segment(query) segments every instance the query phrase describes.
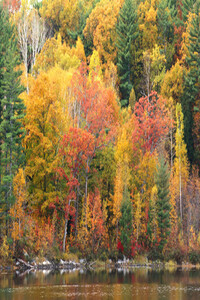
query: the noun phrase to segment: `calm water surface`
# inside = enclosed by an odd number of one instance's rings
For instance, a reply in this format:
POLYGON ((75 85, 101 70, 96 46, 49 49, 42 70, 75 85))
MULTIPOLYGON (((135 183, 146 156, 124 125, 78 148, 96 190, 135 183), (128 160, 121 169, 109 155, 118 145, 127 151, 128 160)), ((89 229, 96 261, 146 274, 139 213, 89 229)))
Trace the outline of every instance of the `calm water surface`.
POLYGON ((0 273, 0 300, 35 300, 48 299, 52 300, 77 299, 114 299, 119 300, 123 299, 146 300, 196 300, 200 299, 200 271, 195 270, 185 271, 180 270, 172 271, 156 271, 145 269, 119 270, 85 271, 81 270, 68 272, 50 271, 40 271, 25 273, 14 273, 10 274, 6 273, 0 273))

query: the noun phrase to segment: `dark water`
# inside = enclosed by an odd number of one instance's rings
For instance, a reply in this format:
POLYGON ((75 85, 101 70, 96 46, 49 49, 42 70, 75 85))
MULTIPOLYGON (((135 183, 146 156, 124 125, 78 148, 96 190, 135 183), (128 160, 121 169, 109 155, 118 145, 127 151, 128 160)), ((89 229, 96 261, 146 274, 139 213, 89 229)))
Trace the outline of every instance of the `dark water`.
POLYGON ((84 271, 83 270, 67 272, 43 271, 30 272, 25 274, 20 274, 14 273, 10 274, 6 273, 0 273, 0 300, 35 300, 48 299, 52 300, 77 299, 114 299, 119 300, 123 299, 148 300, 187 300, 196 300, 200 299, 200 271, 195 270, 185 271, 180 270, 172 271, 155 271, 143 268, 144 269, 120 270, 84 271))

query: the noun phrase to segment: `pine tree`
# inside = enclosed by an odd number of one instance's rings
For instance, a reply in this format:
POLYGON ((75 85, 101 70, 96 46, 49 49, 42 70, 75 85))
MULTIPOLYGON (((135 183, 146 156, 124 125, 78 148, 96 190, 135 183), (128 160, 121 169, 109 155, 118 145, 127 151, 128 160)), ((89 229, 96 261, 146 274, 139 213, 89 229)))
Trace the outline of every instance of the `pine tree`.
POLYGON ((157 197, 158 191, 156 184, 152 189, 151 194, 151 196, 149 202, 148 220, 147 229, 147 233, 150 238, 150 239, 153 244, 153 245, 157 242, 158 232, 158 228, 157 211, 157 203, 158 195, 157 197))
POLYGON ((131 0, 125 0, 124 4, 119 14, 118 22, 116 26, 117 38, 117 45, 116 43, 118 53, 117 58, 117 65, 120 81, 119 89, 120 93, 121 101, 121 107, 128 106, 129 102, 129 98, 132 87, 131 78, 131 57, 130 53, 131 47, 131 43, 137 38, 138 34, 138 26, 136 20, 137 16, 137 12, 135 3, 131 0))
POLYGON ((195 10, 195 17, 192 19, 189 36, 189 44, 188 48, 189 52, 189 56, 185 58, 189 67, 189 71, 185 79, 185 87, 182 99, 182 106, 184 117, 184 131, 185 141, 187 146, 188 156, 189 161, 192 163, 194 159, 194 142, 192 133, 194 120, 194 106, 199 94, 200 82, 200 55, 199 57, 200 49, 200 22, 199 3, 196 3, 195 10))
POLYGON ((8 212, 14 200, 12 181, 20 165, 22 165, 24 157, 22 149, 22 140, 24 132, 21 121, 20 121, 24 115, 24 106, 21 99, 17 96, 24 90, 19 81, 20 71, 16 69, 20 62, 17 47, 17 41, 14 35, 14 27, 9 22, 9 18, 7 12, 0 7, 0 63, 0 138, 0 190, 1 220, 6 230, 6 235, 8 232, 9 219, 8 212))
POLYGON ((170 7, 170 4, 168 0, 164 0, 159 2, 157 13, 158 30, 159 42, 160 47, 163 48, 166 59, 166 68, 170 70, 172 63, 174 51, 173 50, 173 44, 174 34, 173 19, 175 15, 175 9, 172 8, 174 7, 170 7))
POLYGON ((160 252, 162 253, 165 244, 170 233, 170 205, 169 200, 170 202, 169 193, 169 173, 167 164, 165 162, 163 156, 160 160, 160 164, 157 168, 156 180, 157 192, 157 217, 159 233, 160 240, 159 247, 160 252))
POLYGON ((123 200, 121 206, 121 218, 119 223, 120 223, 121 234, 120 235, 120 239, 124 249, 124 253, 126 256, 130 256, 131 243, 132 227, 132 208, 131 203, 129 198, 127 198, 123 200))

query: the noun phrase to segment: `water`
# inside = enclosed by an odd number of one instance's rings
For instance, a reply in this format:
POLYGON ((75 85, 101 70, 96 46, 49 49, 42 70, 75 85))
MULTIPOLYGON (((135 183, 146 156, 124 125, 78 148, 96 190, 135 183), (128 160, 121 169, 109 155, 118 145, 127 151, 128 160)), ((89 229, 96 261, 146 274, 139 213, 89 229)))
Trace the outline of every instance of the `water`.
POLYGON ((180 270, 170 271, 158 271, 142 268, 141 269, 123 270, 112 270, 92 271, 77 270, 68 272, 66 271, 39 271, 23 273, 14 273, 10 274, 6 273, 0 273, 0 300, 36 300, 47 299, 51 300, 82 299, 114 299, 119 300, 123 299, 146 300, 196 300, 200 299, 200 271, 196 270, 184 271, 180 270))

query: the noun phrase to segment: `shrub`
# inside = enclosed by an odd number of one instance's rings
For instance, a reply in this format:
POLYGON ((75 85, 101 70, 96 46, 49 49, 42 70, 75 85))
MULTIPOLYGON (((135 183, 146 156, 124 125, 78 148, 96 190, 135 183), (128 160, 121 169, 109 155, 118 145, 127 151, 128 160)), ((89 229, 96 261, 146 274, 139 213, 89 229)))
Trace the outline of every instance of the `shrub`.
POLYGON ((163 261, 164 259, 163 254, 159 252, 155 247, 154 249, 153 249, 149 252, 147 257, 148 259, 149 260, 154 261, 159 260, 163 261))
POLYGON ((177 264, 182 264, 182 263, 186 258, 186 254, 184 250, 180 248, 175 248, 177 249, 174 249, 168 253, 167 258, 167 260, 172 260, 176 261, 177 264))
POLYGON ((99 256, 99 260, 103 261, 103 262, 107 261, 108 257, 108 253, 106 251, 102 251, 104 252, 101 252, 99 256))
POLYGON ((77 255, 73 253, 64 253, 63 255, 63 259, 66 261, 70 261, 77 262, 79 261, 79 259, 77 255))
POLYGON ((11 252, 9 248, 9 239, 7 239, 7 235, 6 237, 5 235, 0 246, 0 264, 4 265, 7 264, 12 264, 13 261, 12 258, 11 252))
POLYGON ((199 253, 195 251, 191 251, 189 254, 189 262, 190 262, 195 265, 198 263, 200 263, 200 253, 199 253))
POLYGON ((115 249, 114 249, 110 251, 108 257, 110 259, 115 262, 117 261, 118 255, 118 251, 115 249))

